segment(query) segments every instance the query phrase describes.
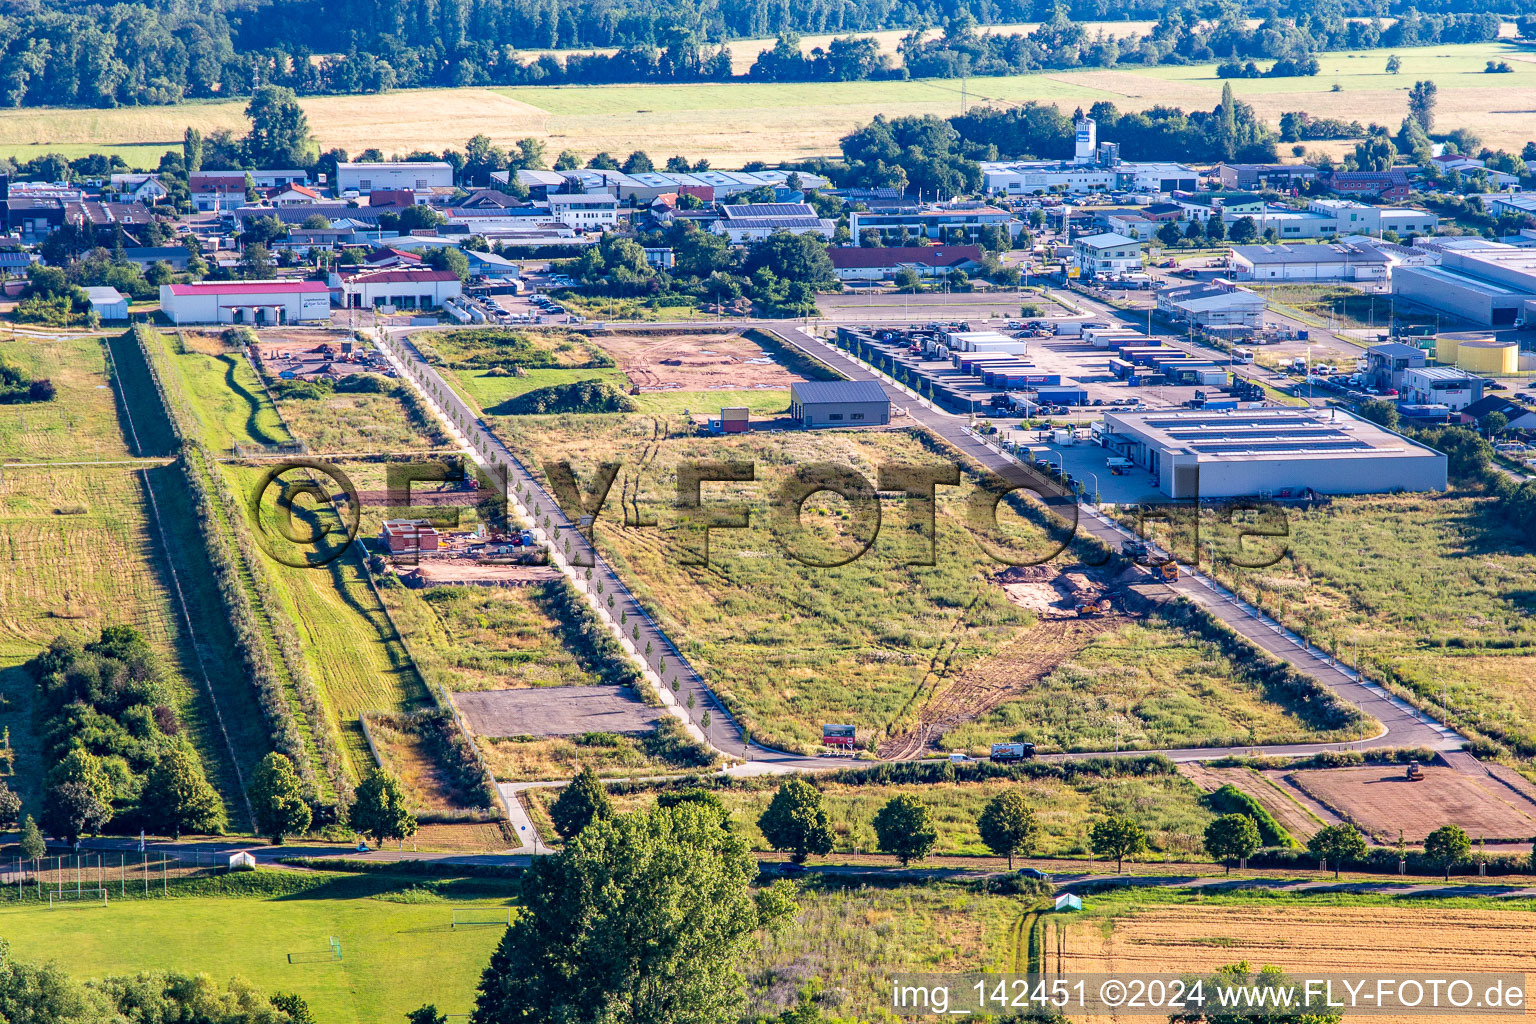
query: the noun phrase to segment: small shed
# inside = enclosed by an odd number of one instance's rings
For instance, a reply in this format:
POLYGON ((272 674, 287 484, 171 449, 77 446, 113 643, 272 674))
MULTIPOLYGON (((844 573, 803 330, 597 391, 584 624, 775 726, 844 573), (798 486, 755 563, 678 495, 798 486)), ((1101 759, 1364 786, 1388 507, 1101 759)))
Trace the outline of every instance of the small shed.
POLYGON ((722 407, 720 419, 722 432, 727 433, 738 433, 747 432, 749 428, 750 410, 746 407, 722 407))
POLYGON ((228 855, 227 869, 231 871, 246 870, 255 870, 257 863, 255 858, 249 851, 238 851, 228 855))
POLYGON ((126 321, 128 317, 128 299, 113 287, 102 286, 86 288, 91 310, 96 313, 104 321, 126 321))
POLYGON ((1081 899, 1077 895, 1069 893, 1062 893, 1056 897, 1054 908, 1057 911, 1080 911, 1082 907, 1081 899))

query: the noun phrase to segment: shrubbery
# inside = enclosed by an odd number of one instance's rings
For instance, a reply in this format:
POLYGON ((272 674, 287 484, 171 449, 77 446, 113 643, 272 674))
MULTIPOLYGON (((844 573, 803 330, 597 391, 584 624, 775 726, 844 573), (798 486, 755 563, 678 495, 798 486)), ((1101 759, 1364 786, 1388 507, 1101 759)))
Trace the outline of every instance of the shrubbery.
POLYGON ((555 385, 534 390, 507 401, 488 411, 498 415, 537 415, 542 414, 630 412, 638 408, 637 403, 618 387, 606 381, 598 380, 583 380, 555 385))
POLYGON ((0 360, 0 404, 14 404, 51 401, 55 396, 55 388, 49 379, 29 379, 19 370, 0 360))

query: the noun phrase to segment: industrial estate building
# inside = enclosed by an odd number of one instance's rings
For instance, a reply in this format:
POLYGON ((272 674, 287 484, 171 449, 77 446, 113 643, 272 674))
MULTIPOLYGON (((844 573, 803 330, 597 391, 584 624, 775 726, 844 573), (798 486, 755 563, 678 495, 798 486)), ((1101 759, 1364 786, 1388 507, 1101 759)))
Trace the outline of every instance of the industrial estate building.
POLYGON ((1387 278, 1392 258, 1379 246, 1350 241, 1328 244, 1312 244, 1238 245, 1231 248, 1228 260, 1232 278, 1243 281, 1269 281, 1380 280, 1387 278))
POLYGON ((1137 239, 1110 232, 1104 232, 1077 238, 1073 243, 1076 267, 1083 277, 1094 278, 1117 274, 1137 272, 1141 270, 1141 244, 1137 239))
POLYGON ((353 191, 364 194, 382 190, 400 190, 423 191, 433 188, 454 186, 454 170, 451 164, 441 161, 359 162, 337 163, 337 188, 343 192, 353 191))
POLYGON ((1421 367, 1403 371, 1401 390, 1404 402, 1421 405, 1442 405, 1453 411, 1459 411, 1483 398, 1485 379, 1450 367, 1421 367))
POLYGON ((1410 345, 1392 342, 1375 345, 1366 350, 1366 376, 1369 383, 1382 391, 1401 390, 1406 372, 1413 369, 1424 368, 1427 364, 1427 352, 1410 345))
POLYGON ((790 418, 807 427, 867 426, 888 424, 890 420, 890 400, 879 383, 872 381, 827 381, 823 382, 798 382, 791 386, 790 418))
POLYGON ((1341 494, 1444 490, 1447 482, 1447 456, 1339 409, 1254 408, 1222 411, 1163 410, 1159 411, 1105 412, 1104 447, 1152 473, 1159 489, 1173 499, 1217 498, 1250 496, 1299 497, 1308 493, 1341 494))
POLYGON ((1178 323, 1187 323, 1205 327, 1228 326, 1259 327, 1267 305, 1266 299, 1254 292, 1238 286, 1225 278, 1216 281, 1176 286, 1159 290, 1156 297, 1158 311, 1178 323))
POLYGON ((214 281, 160 286, 161 311, 174 324, 235 324, 270 325, 330 319, 330 289, 323 281, 280 280, 214 281))
POLYGON ((1077 194, 1124 189, 1147 192, 1193 191, 1198 187, 1199 173, 1185 165, 1168 162, 1133 162, 1120 160, 1118 145, 1114 143, 1098 143, 1095 120, 1084 117, 1076 122, 1074 157, 1072 161, 985 161, 980 164, 985 192, 1018 196, 1059 192, 1077 194))
POLYGON ((1444 312, 1481 326, 1510 326, 1518 321, 1530 323, 1536 314, 1536 251, 1494 242, 1483 242, 1469 247, 1439 247, 1439 264, 1398 268, 1393 275, 1393 292, 1426 307, 1444 312))

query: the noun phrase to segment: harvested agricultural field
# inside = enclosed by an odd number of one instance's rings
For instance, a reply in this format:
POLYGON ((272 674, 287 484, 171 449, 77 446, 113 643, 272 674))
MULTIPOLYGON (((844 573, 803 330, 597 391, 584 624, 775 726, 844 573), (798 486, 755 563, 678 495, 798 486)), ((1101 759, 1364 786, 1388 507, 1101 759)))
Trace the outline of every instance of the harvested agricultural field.
POLYGON ((0 337, 0 361, 15 368, 30 380, 49 379, 57 390, 53 401, 0 405, 0 461, 52 461, 113 459, 131 456, 125 431, 120 427, 106 341, 99 336, 59 335, 55 337, 0 337))
MULTIPOLYGON (((656 728, 640 733, 593 732, 564 736, 479 737, 480 750, 497 781, 515 782, 568 780, 585 766, 604 776, 636 777, 699 771, 719 763, 717 757, 691 738, 679 720, 656 710, 656 728)), ((542 808, 529 792, 524 794, 524 800, 542 808)), ((560 699, 564 694, 550 694, 551 699, 560 699)))
MULTIPOLYGON (((467 138, 482 132, 503 149, 528 136, 544 141, 552 153, 571 146, 584 161, 599 151, 626 153, 639 148, 660 159, 675 153, 728 169, 756 159, 776 163, 838 153, 838 139, 878 114, 951 116, 960 109, 960 81, 916 79, 904 81, 777 83, 740 81, 701 84, 422 89, 393 91, 384 102, 376 95, 301 97, 300 102, 321 148, 341 147, 353 153, 376 146, 388 154, 462 147, 467 138)), ((1536 112, 1508 98, 1530 90, 1536 71, 1513 43, 1497 42, 1403 48, 1401 75, 1386 74, 1387 50, 1319 53, 1320 74, 1309 78, 1219 79, 1215 62, 1179 66, 1055 72, 970 79, 966 89, 973 102, 1008 106, 1030 100, 1059 104, 1065 112, 1103 99, 1126 111, 1163 104, 1208 111, 1218 105, 1223 83, 1273 125, 1285 110, 1396 126, 1406 111, 1406 92, 1416 79, 1435 80, 1439 90, 1435 129, 1472 128, 1486 145, 1515 152, 1536 134, 1536 112), (1488 76, 1482 70, 1489 59, 1508 61, 1514 73, 1488 76)), ((23 159, 58 150, 73 158, 89 152, 119 152, 134 165, 153 170, 163 152, 178 147, 184 129, 245 131, 244 100, 103 109, 18 108, 0 113, 0 153, 23 159)), ((739 59, 755 58, 760 45, 731 44, 739 59)))
POLYGON ((1246 767, 1214 767, 1198 762, 1181 762, 1178 767, 1180 773, 1207 792, 1213 792, 1225 785, 1230 785, 1251 797, 1299 842, 1304 843, 1324 824, 1333 824, 1332 820, 1325 821, 1304 805, 1295 793, 1287 791, 1287 784, 1279 777, 1285 773, 1257 771, 1246 767))
POLYGON ((736 332, 704 333, 675 333, 658 331, 596 335, 596 343, 613 357, 632 385, 643 393, 655 391, 770 390, 787 391, 790 385, 804 379, 778 363, 756 343, 736 332))
MULTIPOLYGON (((1170 973, 1211 970, 1246 959, 1254 970, 1270 964, 1294 973, 1374 973, 1434 977, 1447 972, 1528 972, 1536 970, 1536 946, 1530 942, 1536 911, 1475 908, 1423 900, 1395 902, 1383 898, 1367 900, 1344 896, 1338 906, 1325 897, 1162 903, 1117 908, 1114 897, 1104 897, 1104 906, 1085 898, 1091 916, 1068 919, 1063 966, 1069 972, 1170 973), (1341 967, 1341 936, 1348 936, 1347 967, 1341 967)), ((1422 1016, 1371 1015, 1370 1020, 1408 1024, 1425 1020, 1422 1016)), ((1508 1016, 1457 1015, 1457 1021, 1498 1021, 1508 1016)), ((1087 1017, 1096 1024, 1111 1018, 1087 1017)))
POLYGON ((1536 834, 1536 802, 1489 775, 1464 774, 1454 768, 1435 766, 1424 767, 1425 780, 1417 782, 1408 781, 1403 766, 1368 767, 1297 771, 1289 776, 1304 791, 1381 842, 1395 842, 1400 829, 1406 842, 1417 843, 1444 824, 1461 826, 1473 838, 1524 840, 1536 834))

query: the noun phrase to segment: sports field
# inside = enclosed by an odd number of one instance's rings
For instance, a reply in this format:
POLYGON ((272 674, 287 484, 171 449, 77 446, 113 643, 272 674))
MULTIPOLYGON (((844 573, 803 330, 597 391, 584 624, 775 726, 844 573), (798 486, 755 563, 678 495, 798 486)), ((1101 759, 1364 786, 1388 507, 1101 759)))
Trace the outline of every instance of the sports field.
POLYGON ((234 976, 244 977, 268 992, 295 991, 308 1001, 316 1020, 334 1024, 373 1024, 403 1020, 406 1013, 432 1001, 441 1012, 463 1014, 472 1008, 476 984, 504 928, 492 926, 451 928, 453 907, 477 907, 489 912, 508 907, 511 884, 460 880, 381 880, 368 876, 322 874, 271 879, 275 872, 258 872, 249 895, 192 895, 110 902, 105 906, 50 910, 46 906, 0 907, 0 928, 17 960, 54 961, 78 978, 100 978, 156 970, 208 975, 220 986, 234 976), (340 939, 342 960, 329 960, 330 937, 340 939))
MULTIPOLYGON (((660 158, 678 153, 728 169, 750 160, 779 161, 836 153, 838 138, 878 114, 958 114, 963 107, 960 81, 915 80, 889 82, 636 85, 405 90, 388 96, 309 97, 302 102, 322 149, 338 146, 354 153, 372 145, 388 153, 462 146, 470 136, 483 132, 503 147, 526 135, 545 140, 551 156, 569 147, 585 158, 603 150, 622 155, 641 148, 660 158)), ((1468 126, 1487 144, 1516 151, 1536 134, 1536 107, 1519 99, 1536 86, 1536 63, 1510 43, 1485 43, 1403 49, 1400 75, 1385 74, 1386 50, 1319 54, 1322 70, 1318 77, 1232 80, 1234 93, 1272 124, 1287 110, 1397 126, 1406 112, 1406 93, 1416 79, 1432 79, 1439 87, 1436 130, 1468 126), (1489 58, 1512 63, 1514 74, 1486 75, 1482 69, 1489 58)), ((0 112, 0 154, 24 158, 55 150, 75 157, 91 151, 118 152, 133 165, 153 168, 164 149, 179 147, 184 127, 245 131, 244 100, 102 110, 23 109, 0 112)), ((1212 109, 1222 93, 1213 63, 1188 66, 1055 72, 968 80, 965 103, 1057 102, 1067 109, 1107 99, 1126 111, 1162 105, 1212 109)))

